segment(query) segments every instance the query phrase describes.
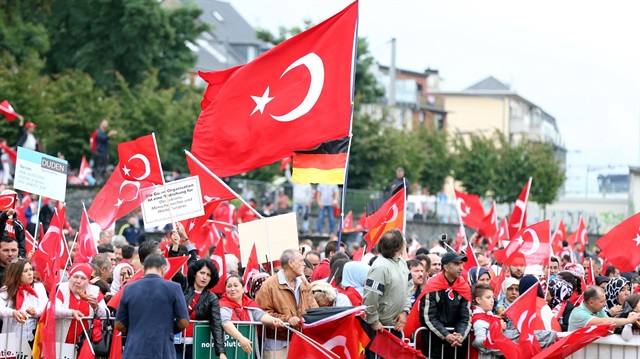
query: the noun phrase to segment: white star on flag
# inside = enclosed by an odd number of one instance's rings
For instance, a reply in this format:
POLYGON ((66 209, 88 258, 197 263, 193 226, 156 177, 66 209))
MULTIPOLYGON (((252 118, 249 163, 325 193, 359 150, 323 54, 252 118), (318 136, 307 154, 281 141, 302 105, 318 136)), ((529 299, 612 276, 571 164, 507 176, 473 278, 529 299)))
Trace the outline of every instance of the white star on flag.
POLYGON ((271 88, 267 87, 264 93, 261 97, 255 96, 251 96, 251 98, 255 101, 256 105, 256 106, 251 113, 250 116, 253 115, 256 111, 260 111, 260 114, 262 114, 267 103, 269 103, 275 97, 269 97, 269 93, 270 89, 271 88))
POLYGON ((635 235, 637 236, 636 237, 632 239, 635 243, 636 241, 636 246, 640 246, 640 233, 639 233, 635 235))
POLYGON ((125 166, 127 165, 124 165, 122 169, 124 173, 125 176, 130 176, 130 169, 125 166))

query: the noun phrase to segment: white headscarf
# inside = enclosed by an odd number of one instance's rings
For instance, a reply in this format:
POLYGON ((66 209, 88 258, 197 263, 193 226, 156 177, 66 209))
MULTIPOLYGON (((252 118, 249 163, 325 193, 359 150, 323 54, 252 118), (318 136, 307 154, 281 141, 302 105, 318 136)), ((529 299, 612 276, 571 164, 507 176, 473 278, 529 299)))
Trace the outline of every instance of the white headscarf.
POLYGON ((127 267, 131 269, 132 275, 134 271, 133 268, 130 264, 126 263, 121 263, 115 266, 113 273, 113 280, 111 284, 111 294, 114 295, 119 291, 122 286, 122 284, 120 280, 120 273, 123 268, 127 267))

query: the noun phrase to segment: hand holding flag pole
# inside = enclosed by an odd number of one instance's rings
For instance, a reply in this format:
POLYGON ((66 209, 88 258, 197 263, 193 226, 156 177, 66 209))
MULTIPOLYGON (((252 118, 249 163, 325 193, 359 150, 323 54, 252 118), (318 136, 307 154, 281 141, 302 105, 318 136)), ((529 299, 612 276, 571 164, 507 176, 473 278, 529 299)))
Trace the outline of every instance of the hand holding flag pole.
POLYGON ((293 333, 296 334, 303 340, 310 344, 327 358, 332 359, 340 359, 340 356, 327 349, 321 344, 314 340, 308 336, 304 335, 302 332, 292 328, 291 326, 285 323, 284 327, 293 333))

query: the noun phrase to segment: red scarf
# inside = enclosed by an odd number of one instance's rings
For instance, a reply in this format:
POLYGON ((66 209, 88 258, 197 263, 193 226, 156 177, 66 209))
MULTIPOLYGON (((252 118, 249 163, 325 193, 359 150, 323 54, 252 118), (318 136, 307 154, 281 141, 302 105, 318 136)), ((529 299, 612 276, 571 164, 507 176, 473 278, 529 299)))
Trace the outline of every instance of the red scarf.
MULTIPOLYGON (((89 305, 87 301, 77 297, 69 289, 69 300, 68 309, 77 310, 82 312, 83 316, 88 317, 90 313, 90 309, 89 305)), ((71 324, 68 330, 66 337, 66 343, 76 343, 80 336, 83 332, 83 328, 79 321, 71 319, 71 324)), ((62 291, 58 291, 58 297, 64 304, 64 297, 62 291)), ((89 320, 82 320, 84 328, 88 328, 89 320)))
POLYGON ((415 301, 407 319, 405 326, 403 330, 406 336, 409 337, 420 327, 419 310, 420 302, 424 295, 433 292, 445 290, 447 291, 448 299, 453 300, 455 297, 454 292, 460 295, 468 301, 472 303, 472 297, 470 288, 468 283, 461 278, 457 278, 452 285, 450 285, 444 275, 444 272, 440 272, 429 280, 419 297, 415 301))
POLYGON ((25 296, 24 291, 28 292, 28 293, 37 298, 38 296, 36 292, 31 286, 30 284, 26 284, 24 285, 18 286, 18 290, 16 294, 16 298, 15 305, 16 310, 21 310, 24 300, 25 296))
POLYGON ((220 307, 224 307, 232 309, 232 314, 231 321, 251 321, 247 308, 259 308, 259 305, 255 301, 251 299, 245 294, 242 295, 242 303, 238 303, 234 301, 227 297, 226 293, 224 293, 221 298, 219 302, 220 307))

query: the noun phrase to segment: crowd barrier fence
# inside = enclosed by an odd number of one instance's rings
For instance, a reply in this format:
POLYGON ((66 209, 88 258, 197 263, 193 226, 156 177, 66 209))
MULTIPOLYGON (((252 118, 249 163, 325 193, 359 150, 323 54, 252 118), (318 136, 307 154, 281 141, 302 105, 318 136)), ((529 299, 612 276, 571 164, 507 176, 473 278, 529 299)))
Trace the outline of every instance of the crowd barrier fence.
MULTIPOLYGON (((624 340, 621 335, 612 334, 606 337, 601 338, 569 356, 570 359, 605 358, 617 358, 621 359, 640 358, 640 335, 634 335, 628 340, 624 340)), ((260 359, 265 358, 264 345, 265 340, 275 338, 267 338, 266 327, 259 322, 232 322, 241 334, 252 342, 251 347, 252 354, 248 354, 240 347, 240 343, 223 330, 225 353, 228 359, 260 359)), ((31 359, 32 347, 33 343, 28 337, 23 329, 24 324, 18 324, 13 327, 15 331, 0 333, 0 359, 31 359)), ((216 358, 215 347, 211 334, 208 321, 192 321, 194 328, 193 337, 188 340, 182 335, 175 336, 175 344, 185 346, 192 343, 193 359, 216 358)), ((58 343, 56 345, 56 357, 60 359, 77 359, 76 343, 58 343)), ((421 334, 429 328, 421 327, 409 338, 402 336, 402 340, 415 349, 421 350, 420 341, 421 334)), ((447 357, 447 359, 470 359, 471 340, 467 340, 467 353, 465 357, 458 358, 457 352, 454 358, 447 357)), ((63 328, 71 323, 71 319, 57 318, 57 322, 63 324, 57 328, 63 328)), ((285 328, 277 328, 287 332, 286 346, 288 351, 292 330, 285 328)), ((62 338, 67 335, 60 329, 56 329, 56 338, 62 338)), ((272 357, 286 359, 287 350, 272 357)), ((430 359, 445 359, 444 354, 439 358, 429 358, 428 352, 424 354, 430 359)), ((485 355, 481 358, 497 358, 497 356, 485 355)), ((428 342, 427 347, 429 352, 431 351, 432 343, 428 342)), ((383 327, 389 331, 394 327, 383 327)), ((559 333, 560 338, 567 333, 559 333)), ((30 320, 37 320, 37 318, 30 318, 30 320)), ((453 331, 453 327, 447 329, 453 331)), ((84 318, 90 320, 94 318, 84 318)), ((77 338, 79 333, 75 333, 77 338)))

